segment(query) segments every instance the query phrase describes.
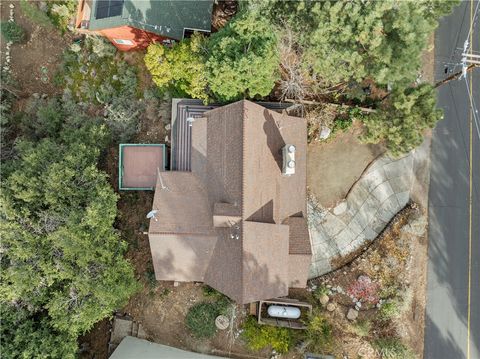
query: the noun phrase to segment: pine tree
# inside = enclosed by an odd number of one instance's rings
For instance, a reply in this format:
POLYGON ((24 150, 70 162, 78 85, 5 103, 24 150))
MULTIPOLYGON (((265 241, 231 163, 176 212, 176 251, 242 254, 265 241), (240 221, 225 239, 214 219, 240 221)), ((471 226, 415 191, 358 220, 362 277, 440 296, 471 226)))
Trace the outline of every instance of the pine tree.
POLYGON ((439 2, 430 0, 410 1, 396 1, 392 0, 378 1, 363 0, 343 1, 311 1, 287 2, 271 0, 261 4, 263 14, 281 28, 283 22, 287 22, 291 28, 295 29, 304 53, 304 64, 327 86, 350 81, 361 82, 368 78, 381 85, 391 84, 398 87, 407 85, 415 79, 420 65, 421 52, 426 48, 428 38, 437 25, 438 18, 448 13, 458 1, 439 2))
POLYGON ((424 84, 414 88, 409 88, 405 90, 394 90, 379 112, 370 115, 364 119, 366 134, 362 137, 363 142, 372 143, 384 142, 387 148, 392 155, 396 157, 406 153, 418 146, 423 142, 423 134, 426 129, 434 127, 438 120, 442 119, 442 111, 436 108, 436 96, 434 88, 430 85, 424 84))
MULTIPOLYGON (((105 126, 82 116, 78 110, 72 114, 62 108, 61 112, 65 117, 61 126, 54 125, 57 114, 49 108, 41 107, 34 116, 37 120, 48 125, 48 119, 52 119, 52 126, 46 126, 48 137, 38 138, 38 132, 16 144, 17 158, 6 163, 3 167, 2 179, 0 229, 2 233, 2 258, 0 276, 0 303, 6 311, 20 310, 27 323, 15 331, 2 327, 2 341, 24 343, 31 337, 38 341, 44 336, 47 344, 33 348, 29 345, 17 348, 14 357, 72 357, 76 349, 75 338, 91 328, 98 321, 110 315, 113 310, 123 305, 137 287, 132 266, 122 257, 126 247, 113 226, 117 212, 116 207, 117 196, 108 182, 106 174, 96 168, 100 153, 107 143, 108 133, 105 126), (48 346, 56 344, 54 338, 45 334, 53 331, 68 342, 69 348, 62 346, 57 352, 48 346)), ((20 319, 10 316, 8 320, 15 321, 20 319)))
POLYGON ((258 12, 253 9, 243 11, 239 14, 217 33, 212 35, 209 44, 209 55, 207 63, 207 68, 209 72, 209 86, 218 99, 222 101, 232 101, 243 97, 252 98, 257 96, 264 97, 270 93, 279 77, 279 59, 277 45, 278 41, 276 31, 268 21, 260 17, 258 12))

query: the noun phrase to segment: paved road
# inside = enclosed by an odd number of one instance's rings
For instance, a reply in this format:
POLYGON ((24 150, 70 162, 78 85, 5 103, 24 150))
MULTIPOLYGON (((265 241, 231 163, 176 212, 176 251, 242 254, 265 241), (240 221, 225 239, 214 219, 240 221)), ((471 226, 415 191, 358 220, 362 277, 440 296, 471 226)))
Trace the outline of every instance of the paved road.
MULTIPOLYGON (((429 252, 427 298, 424 358, 429 359, 480 359, 480 171, 480 142, 474 125, 472 132, 469 124, 470 108, 466 85, 464 80, 450 82, 438 89, 438 103, 444 110, 445 118, 435 128, 432 143, 432 163, 429 202, 429 252), (473 175, 470 181, 470 169, 473 175)), ((446 78, 444 70, 448 62, 459 62, 463 45, 470 27, 471 3, 467 1, 460 4, 452 15, 442 20, 435 37, 436 79, 446 78)), ((480 67, 472 71, 473 97, 480 107, 480 67)), ((480 54, 479 17, 473 36, 473 50, 480 54)), ((452 64, 449 69, 457 71, 459 67, 452 69, 452 64)), ((473 1, 474 10, 477 3, 473 1)))

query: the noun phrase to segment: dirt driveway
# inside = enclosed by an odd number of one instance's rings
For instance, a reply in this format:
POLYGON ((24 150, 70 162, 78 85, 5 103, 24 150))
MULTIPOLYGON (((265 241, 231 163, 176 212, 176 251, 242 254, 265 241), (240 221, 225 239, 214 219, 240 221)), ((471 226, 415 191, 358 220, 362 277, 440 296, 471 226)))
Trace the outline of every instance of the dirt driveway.
POLYGON ((357 138, 361 131, 359 124, 354 124, 351 129, 346 132, 338 134, 335 138, 324 142, 313 142, 308 146, 307 153, 307 184, 309 192, 325 207, 329 207, 334 206, 336 202, 344 198, 354 183, 359 178, 366 167, 376 158, 385 151, 380 145, 369 145, 360 143, 357 138))

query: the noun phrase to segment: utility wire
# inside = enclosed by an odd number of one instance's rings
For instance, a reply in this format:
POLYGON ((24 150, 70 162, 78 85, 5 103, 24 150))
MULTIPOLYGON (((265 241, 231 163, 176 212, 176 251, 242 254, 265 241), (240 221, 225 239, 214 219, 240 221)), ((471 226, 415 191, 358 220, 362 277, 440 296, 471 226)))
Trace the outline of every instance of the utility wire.
POLYGON ((470 45, 466 45, 469 47, 464 46, 464 53, 465 53, 469 52, 470 48, 472 45, 473 44, 469 44, 469 40, 471 34, 474 29, 475 29, 476 25, 476 18, 478 11, 480 3, 480 1, 477 1, 477 4, 473 15, 471 25, 470 23, 469 31, 466 38, 465 43, 470 45))
POLYGON ((474 121, 476 126, 477 134, 477 135, 480 141, 479 117, 478 119, 478 115, 479 116, 477 107, 476 106, 475 102, 469 87, 468 76, 465 76, 465 82, 470 102, 470 104, 472 111, 474 121))

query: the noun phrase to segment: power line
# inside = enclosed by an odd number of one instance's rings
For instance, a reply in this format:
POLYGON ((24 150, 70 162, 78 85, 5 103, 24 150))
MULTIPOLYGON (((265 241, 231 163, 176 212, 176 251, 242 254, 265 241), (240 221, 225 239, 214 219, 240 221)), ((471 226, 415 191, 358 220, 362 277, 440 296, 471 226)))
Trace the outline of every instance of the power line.
MULTIPOLYGON (((465 44, 466 44, 468 44, 470 36, 472 32, 475 28, 476 24, 476 18, 478 11, 480 3, 480 1, 477 1, 477 4, 473 15, 472 18, 471 16, 472 20, 470 24, 469 31, 466 38, 465 44)), ((464 53, 469 52, 466 50, 470 50, 465 47, 465 45, 464 46, 464 53)), ((472 44, 469 45, 472 46, 472 44)))
POLYGON ((473 118, 476 126, 477 134, 477 135, 480 141, 480 134, 478 114, 478 110, 476 106, 475 102, 469 87, 468 76, 465 76, 465 83, 467 88, 467 92, 469 97, 471 109, 472 109, 473 118))

